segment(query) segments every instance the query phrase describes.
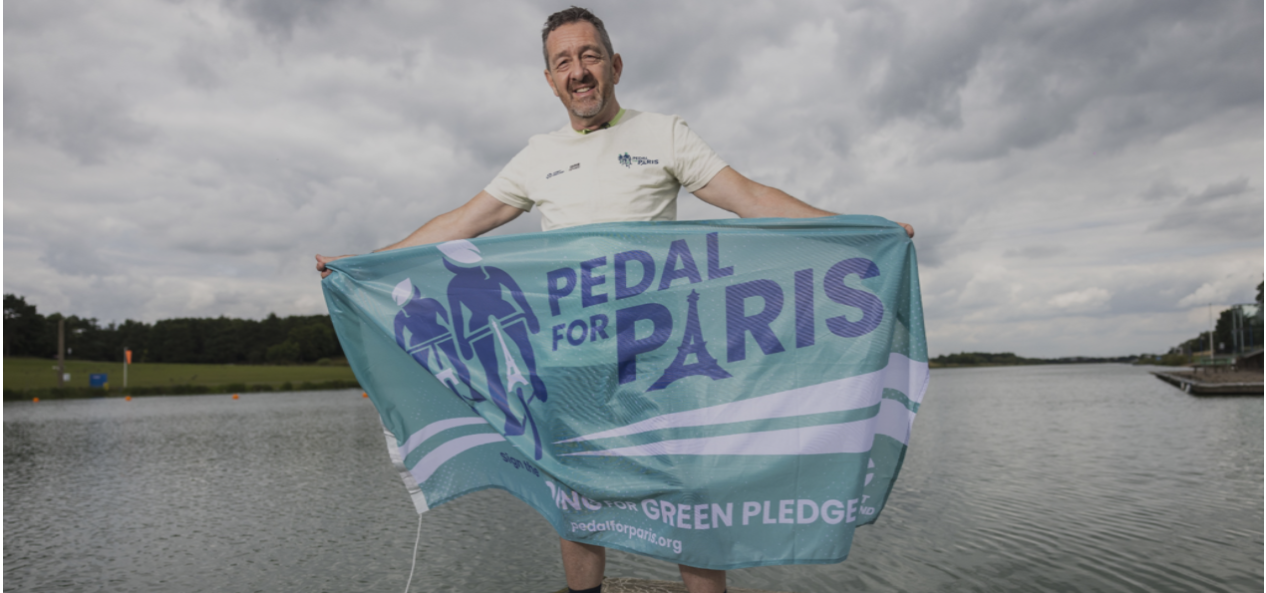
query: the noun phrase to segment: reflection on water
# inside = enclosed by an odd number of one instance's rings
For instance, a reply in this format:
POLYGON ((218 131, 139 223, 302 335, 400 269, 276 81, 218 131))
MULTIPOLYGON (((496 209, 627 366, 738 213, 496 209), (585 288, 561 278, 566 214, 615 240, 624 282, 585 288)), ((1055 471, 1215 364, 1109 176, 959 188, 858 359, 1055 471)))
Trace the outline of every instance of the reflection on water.
MULTIPOLYGON (((858 530, 850 559, 838 565, 751 568, 731 572, 731 585, 803 592, 852 590, 1107 591, 1262 590, 1262 398, 1194 398, 1136 369, 1115 364, 982 369, 933 370, 931 389, 919 414, 903 473, 879 522, 858 530)), ((390 466, 373 407, 355 391, 223 396, 198 396, 4 404, 4 589, 27 591, 378 591, 404 588, 417 522, 405 491, 390 466)), ((563 584, 555 534, 533 510, 503 492, 485 490, 426 513, 414 591, 554 591, 563 584)), ((612 550, 607 575, 676 579, 676 566, 612 550)))

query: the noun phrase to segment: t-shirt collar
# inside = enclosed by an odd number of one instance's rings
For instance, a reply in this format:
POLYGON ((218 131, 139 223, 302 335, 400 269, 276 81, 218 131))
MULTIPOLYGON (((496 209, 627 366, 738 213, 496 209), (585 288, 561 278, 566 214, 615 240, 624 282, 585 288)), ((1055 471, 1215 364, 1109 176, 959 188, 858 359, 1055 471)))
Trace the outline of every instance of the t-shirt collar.
POLYGON ((613 127, 619 123, 625 113, 625 109, 621 108, 615 117, 595 130, 572 130, 579 134, 584 135, 604 129, 613 127))

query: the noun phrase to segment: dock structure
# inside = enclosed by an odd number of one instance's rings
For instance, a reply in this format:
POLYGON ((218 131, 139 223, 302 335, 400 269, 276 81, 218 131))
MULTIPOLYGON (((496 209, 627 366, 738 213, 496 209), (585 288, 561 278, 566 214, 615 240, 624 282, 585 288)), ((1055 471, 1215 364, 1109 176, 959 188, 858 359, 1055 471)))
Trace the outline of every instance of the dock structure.
POLYGON ((1205 375, 1199 378, 1183 373, 1155 371, 1150 371, 1153 375, 1164 381, 1169 383, 1189 394, 1202 396, 1221 395, 1263 395, 1263 383, 1261 374, 1237 373, 1233 376, 1219 377, 1220 381, 1211 381, 1209 375, 1205 375))
POLYGON ((1238 357, 1237 362, 1237 368, 1247 370, 1255 370, 1259 372, 1263 371, 1263 348, 1259 346, 1246 352, 1238 357))

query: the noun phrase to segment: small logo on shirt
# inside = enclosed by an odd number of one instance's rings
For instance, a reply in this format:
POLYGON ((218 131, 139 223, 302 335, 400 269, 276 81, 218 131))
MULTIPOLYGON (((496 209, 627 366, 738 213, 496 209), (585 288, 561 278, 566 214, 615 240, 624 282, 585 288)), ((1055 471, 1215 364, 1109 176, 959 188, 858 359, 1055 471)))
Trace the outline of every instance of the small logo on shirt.
POLYGON ((648 165, 658 165, 658 159, 651 159, 647 157, 637 156, 630 156, 627 152, 618 156, 618 162, 627 168, 631 168, 632 165, 636 164, 641 166, 648 165))
MULTIPOLYGON (((557 170, 546 175, 547 180, 562 174, 565 172, 562 170, 557 170)), ((580 167, 580 162, 575 164, 571 165, 568 171, 574 171, 580 167)))

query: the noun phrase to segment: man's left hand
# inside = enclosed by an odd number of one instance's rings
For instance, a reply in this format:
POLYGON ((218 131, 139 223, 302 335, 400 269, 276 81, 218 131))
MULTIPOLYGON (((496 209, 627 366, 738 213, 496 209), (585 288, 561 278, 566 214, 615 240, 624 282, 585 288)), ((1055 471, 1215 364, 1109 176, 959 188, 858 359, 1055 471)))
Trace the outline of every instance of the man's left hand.
POLYGON ((318 254, 315 256, 317 261, 316 268, 321 274, 321 278, 323 279, 331 274, 332 270, 328 269, 325 264, 342 258, 351 257, 351 255, 345 255, 329 257, 330 256, 323 256, 318 254))

